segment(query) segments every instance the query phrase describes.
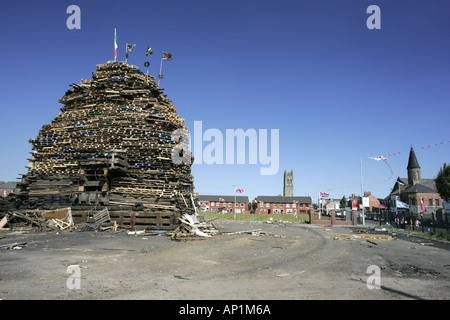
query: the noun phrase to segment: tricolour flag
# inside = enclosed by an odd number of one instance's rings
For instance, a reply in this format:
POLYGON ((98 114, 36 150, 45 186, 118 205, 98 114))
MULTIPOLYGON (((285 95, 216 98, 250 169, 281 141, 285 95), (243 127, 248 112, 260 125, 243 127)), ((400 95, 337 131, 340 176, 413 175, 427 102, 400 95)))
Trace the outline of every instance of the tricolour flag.
POLYGON ((118 46, 117 42, 117 38, 116 27, 115 29, 114 44, 114 50, 115 62, 117 58, 117 50, 118 46))

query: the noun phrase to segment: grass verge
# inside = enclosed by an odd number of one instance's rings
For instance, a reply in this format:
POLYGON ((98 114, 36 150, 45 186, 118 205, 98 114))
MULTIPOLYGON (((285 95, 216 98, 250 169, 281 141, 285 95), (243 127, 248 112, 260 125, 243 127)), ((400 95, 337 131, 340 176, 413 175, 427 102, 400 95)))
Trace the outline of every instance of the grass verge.
POLYGON ((221 214, 209 212, 202 212, 198 214, 208 220, 213 219, 230 220, 234 220, 236 216, 236 221, 261 221, 284 222, 297 222, 302 223, 309 222, 309 215, 297 215, 297 216, 289 214, 285 215, 277 214, 270 215, 266 214, 241 214, 237 213, 236 215, 231 213, 221 214))

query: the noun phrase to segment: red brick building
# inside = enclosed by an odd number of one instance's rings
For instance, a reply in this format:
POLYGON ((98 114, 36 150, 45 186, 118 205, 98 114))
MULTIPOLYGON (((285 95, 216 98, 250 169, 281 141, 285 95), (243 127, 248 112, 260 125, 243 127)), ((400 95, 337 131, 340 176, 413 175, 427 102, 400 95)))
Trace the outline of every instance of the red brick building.
POLYGON ((259 205, 255 211, 256 214, 291 214, 295 215, 302 214, 308 214, 312 209, 312 201, 311 197, 301 196, 286 197, 282 196, 259 196, 255 199, 259 205))
POLYGON ((17 183, 15 182, 0 182, 0 196, 6 196, 13 191, 16 187, 17 183))
POLYGON ((421 176, 421 168, 419 164, 413 148, 411 147, 407 168, 408 178, 402 178, 398 177, 396 182, 389 196, 385 198, 385 202, 389 204, 391 212, 395 212, 395 204, 393 199, 397 199, 409 205, 409 212, 416 216, 418 216, 422 211, 422 201, 426 209, 426 216, 436 212, 440 209, 443 209, 443 200, 437 191, 434 179, 423 179, 421 176))
POLYGON ((198 200, 200 207, 201 211, 207 211, 217 213, 249 213, 248 208, 248 196, 237 196, 211 195, 199 195, 198 200))

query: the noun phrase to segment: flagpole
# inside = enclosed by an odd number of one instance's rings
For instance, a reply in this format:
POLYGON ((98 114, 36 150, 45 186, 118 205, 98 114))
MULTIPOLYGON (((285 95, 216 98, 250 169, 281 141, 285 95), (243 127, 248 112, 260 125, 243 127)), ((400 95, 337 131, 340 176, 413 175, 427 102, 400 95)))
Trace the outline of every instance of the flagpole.
POLYGON ((233 185, 235 188, 235 198, 234 213, 234 220, 236 220, 236 196, 237 190, 236 192, 236 187, 233 183, 233 185))
MULTIPOLYGON (((396 226, 398 229, 399 215, 399 209, 398 202, 396 202, 396 211, 397 215, 396 220, 396 226)), ((400 200, 401 196, 400 198, 401 192, 400 183, 398 184, 399 188, 399 201, 402 201, 400 200)))
POLYGON ((319 199, 318 197, 319 207, 318 218, 320 221, 321 217, 321 194, 319 190, 319 199))
POLYGON ((163 58, 161 58, 160 69, 159 75, 158 78, 159 79, 158 82, 158 88, 160 83, 161 78, 160 77, 162 74, 162 70, 163 58))
POLYGON ((362 158, 360 158, 360 166, 361 184, 361 195, 362 213, 362 224, 365 225, 365 219, 364 214, 365 216, 363 200, 364 195, 363 190, 363 179, 362 162, 362 158))

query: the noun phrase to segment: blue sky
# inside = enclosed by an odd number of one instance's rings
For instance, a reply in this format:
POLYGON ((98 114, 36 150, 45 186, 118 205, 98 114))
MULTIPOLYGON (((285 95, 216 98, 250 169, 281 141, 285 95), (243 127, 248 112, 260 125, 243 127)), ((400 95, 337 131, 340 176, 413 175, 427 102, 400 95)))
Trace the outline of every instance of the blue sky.
POLYGON ((192 1, 6 1, 0 3, 0 26, 3 31, 0 55, 1 78, 0 181, 14 180, 25 172, 31 148, 27 139, 36 137, 41 127, 57 115, 61 106, 58 102, 71 84, 90 77, 96 65, 113 59, 113 34, 117 27, 119 46, 119 60, 125 60, 125 43, 137 44, 128 61, 144 70, 145 50, 150 45, 155 53, 150 60, 150 74, 158 75, 161 51, 172 52, 174 60, 164 62, 161 85, 191 130, 195 121, 202 121, 203 129, 215 128, 225 133, 225 129, 279 129, 279 170, 276 175, 260 175, 261 164, 219 165, 195 164, 192 169, 196 191, 202 194, 234 194, 233 183, 243 189, 250 198, 260 195, 282 194, 284 170, 294 170, 294 191, 297 196, 309 195, 316 199, 319 191, 327 191, 334 198, 360 193, 360 161, 362 157, 364 189, 379 197, 387 196, 397 176, 405 177, 409 148, 415 147, 423 178, 434 178, 444 162, 450 162, 449 108, 450 104, 450 2, 446 0, 408 0, 386 1, 345 0, 267 1, 262 0, 192 1), (68 30, 66 8, 73 3, 81 8, 81 30, 68 30), (366 8, 373 3, 381 8, 381 30, 368 30, 366 8), (393 154, 388 160, 394 178, 385 164, 366 157, 393 154))

